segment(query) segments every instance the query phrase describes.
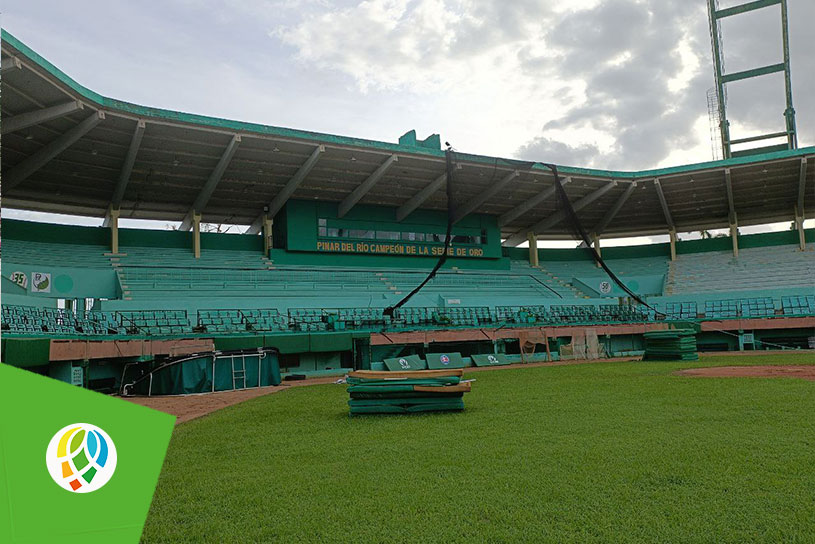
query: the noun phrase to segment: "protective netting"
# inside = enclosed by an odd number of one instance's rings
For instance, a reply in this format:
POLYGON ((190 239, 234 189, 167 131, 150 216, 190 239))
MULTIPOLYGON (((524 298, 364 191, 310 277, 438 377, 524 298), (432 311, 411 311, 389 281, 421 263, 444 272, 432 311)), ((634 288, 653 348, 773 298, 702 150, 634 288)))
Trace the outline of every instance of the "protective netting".
POLYGON ((446 184, 447 206, 447 224, 443 252, 435 265, 428 275, 423 281, 396 304, 388 307, 384 311, 384 315, 392 317, 397 309, 404 305, 428 283, 432 280, 447 260, 452 238, 452 229, 455 221, 456 209, 454 182, 455 159, 454 152, 450 147, 445 151, 446 165, 446 184))
MULTIPOLYGON (((658 315, 664 315, 646 302, 617 276, 603 259, 582 224, 564 188, 556 165, 545 163, 541 165, 552 171, 555 179, 557 210, 563 214, 565 222, 572 232, 574 238, 582 242, 579 247, 589 253, 590 258, 602 268, 613 282, 637 303, 651 310, 658 315)), ((395 311, 406 303, 432 280, 447 260, 452 238, 452 231, 456 215, 456 196, 454 175, 455 167, 455 153, 449 146, 445 153, 446 159, 447 226, 443 253, 433 268, 424 280, 397 303, 384 309, 384 315, 393 316, 395 311)), ((536 163, 524 161, 507 161, 520 170, 532 170, 536 163)), ((497 172, 497 167, 493 175, 497 172)))
POLYGON ((635 301, 639 304, 650 309, 659 315, 665 315, 648 304, 637 294, 633 291, 614 273, 601 256, 581 222, 561 182, 557 166, 553 164, 544 164, 544 166, 551 170, 554 176, 558 211, 564 214, 566 223, 572 232, 574 238, 583 242, 577 247, 588 253, 593 261, 600 266, 614 283, 635 301))

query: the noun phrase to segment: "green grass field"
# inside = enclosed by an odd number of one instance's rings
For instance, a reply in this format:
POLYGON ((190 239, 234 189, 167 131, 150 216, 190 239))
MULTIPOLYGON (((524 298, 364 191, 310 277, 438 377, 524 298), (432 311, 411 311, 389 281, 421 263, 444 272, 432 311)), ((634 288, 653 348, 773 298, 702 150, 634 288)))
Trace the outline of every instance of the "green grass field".
POLYGON ((252 400, 178 427, 174 434, 143 536, 145 542, 650 542, 815 542, 815 382, 794 379, 690 378, 671 375, 678 368, 742 364, 815 364, 815 354, 709 357, 697 363, 612 363, 529 368, 474 373, 473 392, 465 396, 466 412, 454 414, 349 418, 344 385, 302 387, 252 400))

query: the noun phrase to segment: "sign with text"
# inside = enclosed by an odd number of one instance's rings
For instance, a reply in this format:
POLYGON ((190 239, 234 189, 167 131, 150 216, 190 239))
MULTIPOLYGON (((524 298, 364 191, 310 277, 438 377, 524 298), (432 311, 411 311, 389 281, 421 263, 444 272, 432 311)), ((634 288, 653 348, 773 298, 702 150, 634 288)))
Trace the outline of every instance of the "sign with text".
MULTIPOLYGON (((317 241, 317 251, 339 253, 362 253, 382 255, 421 256, 442 256, 445 247, 435 245, 374 242, 359 242, 317 241)), ((450 247, 447 254, 451 257, 484 257, 484 249, 475 247, 450 247)))

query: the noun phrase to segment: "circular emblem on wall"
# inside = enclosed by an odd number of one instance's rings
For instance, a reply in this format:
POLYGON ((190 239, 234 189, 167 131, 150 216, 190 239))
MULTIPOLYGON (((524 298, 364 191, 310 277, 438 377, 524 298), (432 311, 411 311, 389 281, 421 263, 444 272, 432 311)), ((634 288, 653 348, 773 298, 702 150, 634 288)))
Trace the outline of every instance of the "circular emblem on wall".
POLYGON ((607 281, 601 281, 599 285, 599 289, 601 293, 605 294, 609 294, 611 292, 612 288, 611 283, 607 281))
POLYGON ((445 355, 441 355, 440 358, 440 362, 445 365, 449 364, 450 360, 449 356, 445 355))

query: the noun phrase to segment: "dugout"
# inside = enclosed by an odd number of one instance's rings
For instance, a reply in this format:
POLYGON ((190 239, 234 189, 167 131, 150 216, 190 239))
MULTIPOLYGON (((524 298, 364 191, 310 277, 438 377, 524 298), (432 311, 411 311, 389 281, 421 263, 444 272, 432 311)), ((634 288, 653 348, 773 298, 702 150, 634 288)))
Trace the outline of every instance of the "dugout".
POLYGON ((279 364, 279 352, 275 349, 267 349, 245 350, 196 354, 171 359, 149 370, 136 366, 126 369, 121 392, 124 396, 135 395, 177 395, 205 393, 245 389, 277 385, 281 383, 279 364))

